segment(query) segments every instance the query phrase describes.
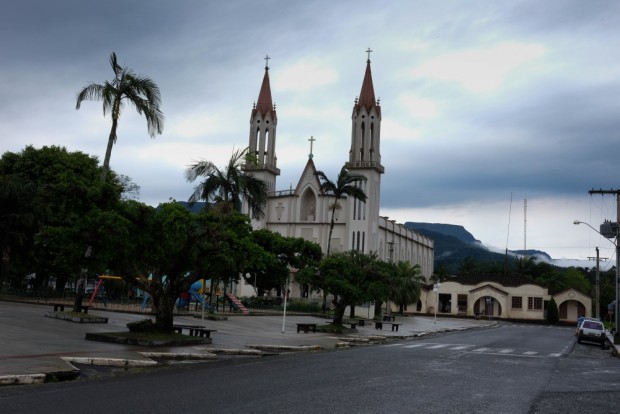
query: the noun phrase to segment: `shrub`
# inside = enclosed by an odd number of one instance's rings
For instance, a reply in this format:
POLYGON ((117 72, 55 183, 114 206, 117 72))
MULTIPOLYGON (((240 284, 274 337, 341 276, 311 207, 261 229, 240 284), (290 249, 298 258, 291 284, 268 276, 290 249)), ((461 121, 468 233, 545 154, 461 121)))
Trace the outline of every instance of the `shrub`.
POLYGON ((547 315, 547 322, 551 324, 556 324, 559 320, 559 313, 557 305, 554 299, 552 298, 551 298, 548 304, 547 315))
POLYGON ((156 330, 155 328, 156 326, 151 319, 144 319, 136 321, 128 323, 127 322, 127 326, 130 332, 152 332, 156 330))

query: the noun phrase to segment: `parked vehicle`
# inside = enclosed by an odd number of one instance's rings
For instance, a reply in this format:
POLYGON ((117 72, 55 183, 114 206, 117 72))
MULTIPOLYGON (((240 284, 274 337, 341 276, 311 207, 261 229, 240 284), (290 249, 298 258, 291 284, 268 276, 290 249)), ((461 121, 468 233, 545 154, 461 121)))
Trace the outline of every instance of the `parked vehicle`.
POLYGON ((599 321, 590 319, 584 319, 584 320, 579 328, 578 335, 578 344, 585 340, 586 341, 596 342, 600 344, 603 349, 605 347, 606 337, 605 329, 603 323, 599 321))

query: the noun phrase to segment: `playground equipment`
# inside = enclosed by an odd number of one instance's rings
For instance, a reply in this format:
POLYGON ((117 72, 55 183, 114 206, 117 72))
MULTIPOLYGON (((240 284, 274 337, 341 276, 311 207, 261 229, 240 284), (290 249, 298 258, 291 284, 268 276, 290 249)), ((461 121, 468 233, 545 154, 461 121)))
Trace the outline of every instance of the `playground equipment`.
MULTIPOLYGON (((97 283, 94 289, 90 299, 89 302, 89 306, 91 306, 97 294, 102 286, 103 281, 107 279, 110 280, 122 280, 122 277, 118 276, 106 275, 100 275, 99 274, 97 283)), ((107 305, 107 299, 104 293, 103 299, 105 304, 107 305)))
POLYGON ((183 297, 178 298, 175 305, 178 309, 185 307, 189 307, 190 302, 192 298, 202 307, 207 309, 212 310, 211 306, 205 302, 204 297, 207 288, 206 283, 203 289, 203 278, 193 283, 189 288, 187 297, 183 298, 183 297))

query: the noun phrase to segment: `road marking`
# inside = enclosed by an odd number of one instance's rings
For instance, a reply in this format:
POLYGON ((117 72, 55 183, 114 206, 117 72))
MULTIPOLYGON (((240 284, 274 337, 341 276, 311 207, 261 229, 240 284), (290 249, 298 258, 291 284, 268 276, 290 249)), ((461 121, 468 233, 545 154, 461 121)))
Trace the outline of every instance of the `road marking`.
POLYGON ((449 346, 448 344, 439 344, 437 345, 430 346, 426 349, 436 349, 443 348, 449 346))
POLYGON ((559 357, 563 354, 559 353, 552 353, 548 355, 551 357, 559 357))
POLYGON ((411 344, 413 345, 408 345, 404 347, 406 348, 413 348, 425 346, 428 344, 411 344))
POLYGON ((471 347, 471 345, 466 345, 464 346, 459 346, 451 348, 449 349, 454 350, 460 350, 465 349, 471 347))
POLYGON ((512 349, 504 349, 497 351, 502 354, 505 354, 514 352, 514 350, 512 349))
POLYGON ((478 348, 471 351, 474 352, 480 352, 478 353, 485 352, 491 350, 490 348, 486 348, 482 347, 484 348, 478 348))
POLYGON ((527 351, 522 353, 525 355, 535 355, 539 352, 533 351, 527 351))

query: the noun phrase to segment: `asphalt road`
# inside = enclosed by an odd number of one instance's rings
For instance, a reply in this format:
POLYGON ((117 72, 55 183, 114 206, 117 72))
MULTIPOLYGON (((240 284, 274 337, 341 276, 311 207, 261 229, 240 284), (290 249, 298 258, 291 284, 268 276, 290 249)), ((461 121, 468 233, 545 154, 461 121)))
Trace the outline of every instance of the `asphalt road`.
POLYGON ((445 413, 478 413, 618 412, 617 406, 620 401, 620 361, 596 345, 576 344, 573 328, 501 323, 495 328, 441 334, 383 345, 307 354, 299 354, 257 359, 233 359, 197 364, 182 364, 125 375, 125 371, 116 371, 104 376, 72 382, 0 388, 0 412, 39 413, 43 412, 140 413, 214 412, 263 413, 311 412, 316 413, 396 413, 404 412, 445 413))

